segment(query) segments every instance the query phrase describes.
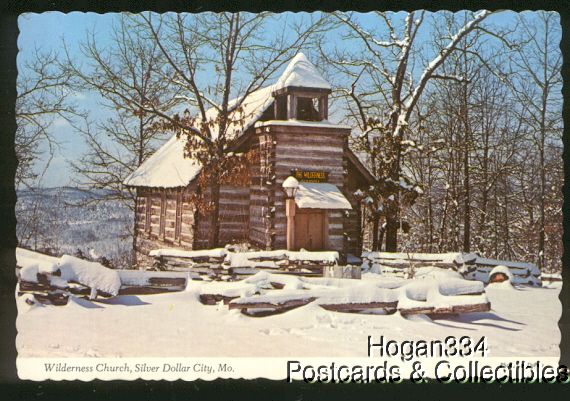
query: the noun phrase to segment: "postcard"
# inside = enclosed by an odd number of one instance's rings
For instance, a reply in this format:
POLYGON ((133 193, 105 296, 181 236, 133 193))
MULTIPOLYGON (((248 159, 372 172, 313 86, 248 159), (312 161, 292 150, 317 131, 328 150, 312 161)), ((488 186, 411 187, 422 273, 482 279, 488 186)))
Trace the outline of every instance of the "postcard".
POLYGON ((151 380, 253 378, 314 382, 568 382, 567 368, 559 365, 562 234, 562 67, 560 18, 556 12, 494 10, 415 12, 210 13, 25 13, 19 17, 16 151, 19 163, 17 173, 17 365, 19 378, 34 380, 151 380))

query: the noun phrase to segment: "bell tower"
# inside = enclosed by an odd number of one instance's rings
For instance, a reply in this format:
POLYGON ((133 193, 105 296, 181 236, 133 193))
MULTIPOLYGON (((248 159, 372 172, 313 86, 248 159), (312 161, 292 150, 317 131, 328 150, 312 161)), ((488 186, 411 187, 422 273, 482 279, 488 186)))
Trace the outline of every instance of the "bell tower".
POLYGON ((274 114, 276 120, 290 120, 313 121, 317 122, 328 120, 328 97, 331 92, 331 85, 322 77, 313 64, 308 61, 304 54, 299 53, 291 62, 279 80, 275 85, 273 90, 274 102, 274 114))
POLYGON ((328 120, 328 97, 330 90, 306 88, 285 87, 274 92, 275 101, 274 103, 276 120, 291 120, 314 121, 321 121, 328 120))

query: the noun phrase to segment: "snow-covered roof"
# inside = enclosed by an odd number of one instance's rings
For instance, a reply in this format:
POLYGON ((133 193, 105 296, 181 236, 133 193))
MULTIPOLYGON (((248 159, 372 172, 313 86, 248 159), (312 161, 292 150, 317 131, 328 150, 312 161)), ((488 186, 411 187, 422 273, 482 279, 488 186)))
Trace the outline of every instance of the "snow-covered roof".
MULTIPOLYGON (((230 113, 230 121, 239 121, 240 123, 236 125, 231 124, 226 133, 226 138, 234 139, 238 137, 254 124, 271 105, 274 101, 272 94, 275 85, 270 85, 260 89, 249 94, 241 105, 240 110, 230 113)), ((207 120, 215 120, 218 114, 217 108, 210 108, 206 113, 207 120)), ((230 110, 236 105, 240 98, 229 100, 228 107, 230 110)), ((217 124, 212 129, 212 135, 217 138, 217 124)))
POLYGON ((331 85, 325 80, 317 69, 306 57, 303 53, 298 53, 291 61, 275 85, 274 91, 287 87, 302 87, 324 89, 331 90, 331 85))
POLYGON ((299 208, 303 209, 307 208, 330 209, 352 209, 351 204, 335 185, 328 183, 300 183, 299 186, 298 191, 295 197, 295 202, 299 208))
POLYGON ((185 137, 178 138, 175 134, 167 142, 152 155, 124 180, 124 184, 128 186, 160 187, 165 188, 174 188, 188 185, 200 172, 201 167, 195 159, 184 157, 185 137))
MULTIPOLYGON (((199 174, 201 167, 198 161, 184 156, 185 137, 178 138, 174 135, 159 149, 136 170, 124 180, 124 184, 128 186, 174 188, 186 186, 199 174)), ((269 86, 250 93, 242 104, 240 112, 233 112, 230 119, 241 120, 243 124, 228 127, 227 138, 237 138, 253 124, 273 102, 272 91, 273 86, 269 86)), ((217 112, 216 108, 211 108, 206 113, 207 119, 216 119, 217 112)), ((237 98, 229 102, 229 108, 236 104, 237 98)), ((216 125, 212 129, 213 136, 217 137, 216 125)))
MULTIPOLYGON (((241 121, 236 125, 231 124, 226 134, 229 139, 235 139, 239 137, 258 120, 265 111, 270 107, 274 100, 272 93, 276 90, 287 86, 306 87, 324 89, 330 89, 330 84, 324 80, 314 65, 310 63, 303 54, 299 53, 291 61, 275 85, 270 85, 253 92, 248 95, 239 109, 230 114, 230 120, 241 121)), ((178 139, 174 136, 123 181, 126 186, 173 188, 186 186, 197 176, 202 168, 197 161, 184 157, 185 138, 178 139)), ((214 107, 206 111, 207 120, 215 120, 218 112, 214 107)), ((237 104, 240 98, 230 100, 229 105, 230 109, 237 104)), ((218 135, 217 128, 215 124, 211 129, 214 138, 218 135)))

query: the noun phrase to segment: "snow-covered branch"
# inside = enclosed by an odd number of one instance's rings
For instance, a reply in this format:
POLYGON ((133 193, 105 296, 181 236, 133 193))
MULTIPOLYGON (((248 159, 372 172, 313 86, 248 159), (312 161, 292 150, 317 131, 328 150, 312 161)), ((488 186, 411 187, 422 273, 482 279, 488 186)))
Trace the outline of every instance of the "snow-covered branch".
POLYGON ((436 70, 456 47, 460 41, 472 31, 493 12, 486 10, 482 10, 474 16, 474 18, 466 24, 453 36, 451 38, 449 42, 429 64, 422 74, 416 87, 406 105, 406 112, 405 119, 408 120, 424 89, 430 79, 436 70))

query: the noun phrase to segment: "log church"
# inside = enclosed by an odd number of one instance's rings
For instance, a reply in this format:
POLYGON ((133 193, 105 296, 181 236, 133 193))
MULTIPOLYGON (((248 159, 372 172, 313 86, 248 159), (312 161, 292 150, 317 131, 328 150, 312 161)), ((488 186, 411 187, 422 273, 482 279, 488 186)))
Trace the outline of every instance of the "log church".
MULTIPOLYGON (((343 259, 351 254, 359 256, 362 249, 362 226, 361 201, 354 192, 373 183, 373 177, 348 145, 351 127, 328 122, 328 102, 332 87, 305 56, 301 53, 293 58, 276 83, 252 93, 243 101, 242 110, 244 123, 233 132, 233 152, 258 152, 259 157, 254 158, 244 185, 222 185, 220 193, 220 244, 247 242, 260 249, 337 250, 343 259)), ((206 212, 200 212, 192 200, 201 168, 198 162, 184 155, 185 140, 174 135, 125 180, 125 186, 136 188, 135 229, 135 247, 137 263, 144 261, 151 250, 160 248, 201 249, 208 247, 209 219, 206 212)))

